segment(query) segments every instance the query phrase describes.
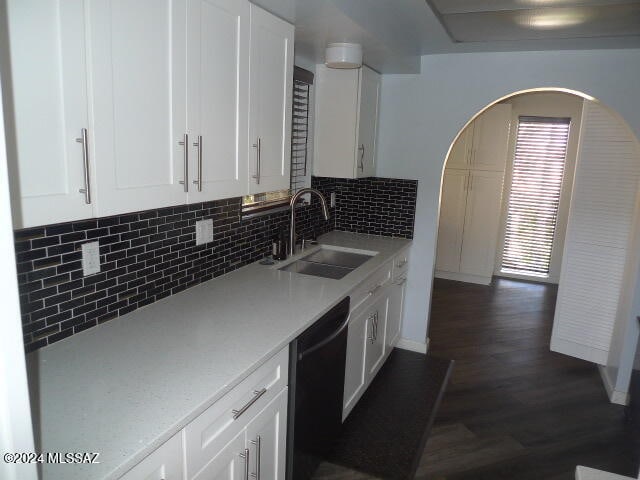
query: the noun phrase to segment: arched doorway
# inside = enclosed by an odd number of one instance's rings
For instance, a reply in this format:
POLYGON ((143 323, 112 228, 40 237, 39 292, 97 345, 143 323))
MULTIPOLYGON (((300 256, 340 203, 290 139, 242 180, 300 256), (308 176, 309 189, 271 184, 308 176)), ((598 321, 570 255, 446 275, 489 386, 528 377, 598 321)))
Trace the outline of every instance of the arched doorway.
MULTIPOLYGON (((472 448, 473 442, 497 442, 492 448, 503 449, 506 458, 524 455, 523 463, 531 460, 528 441, 549 445, 560 431, 581 429, 586 416, 600 430, 608 428, 613 420, 622 416, 621 408, 607 403, 597 369, 593 364, 549 352, 556 296, 556 287, 538 283, 525 283, 512 277, 497 280, 493 269, 491 286, 466 283, 462 289, 456 281, 435 279, 430 331, 432 354, 457 359, 457 379, 454 374, 453 387, 443 403, 445 421, 433 432, 436 446, 440 435, 451 435, 454 429, 461 439, 454 442, 459 449, 472 448), (490 438, 489 432, 503 435, 500 441, 490 438), (591 411, 588 415, 577 413, 580 408, 591 411), (454 418, 458 422, 455 427, 446 421, 454 418)), ((582 133, 596 134, 596 141, 589 142, 582 134, 577 149, 583 149, 578 163, 585 167, 576 171, 576 179, 568 187, 570 200, 572 187, 578 191, 566 213, 569 226, 565 237, 571 242, 581 244, 568 252, 589 268, 580 253, 596 251, 590 245, 611 249, 603 235, 598 236, 598 229, 621 210, 632 213, 626 216, 624 258, 616 273, 619 286, 616 299, 606 355, 598 357, 607 367, 601 368, 612 401, 633 358, 637 341, 637 324, 630 321, 631 303, 623 288, 627 286, 632 291, 637 278, 637 173, 629 171, 620 177, 620 189, 628 190, 631 183, 634 190, 626 192, 627 204, 617 210, 610 205, 600 213, 597 205, 607 205, 608 199, 600 192, 590 200, 585 195, 589 188, 598 190, 597 171, 593 151, 604 145, 611 147, 601 155, 601 181, 605 184, 617 154, 622 135, 630 135, 630 130, 618 115, 587 95, 565 90, 535 89, 502 97, 476 114, 455 137, 463 140, 466 130, 490 109, 528 94, 558 94, 571 95, 589 103, 579 120, 582 133), (607 116, 618 124, 618 138, 608 138, 601 120, 607 116), (592 230, 584 229, 589 216, 593 217, 592 230), (577 233, 581 233, 580 242, 575 242, 577 233), (607 372, 614 373, 607 381, 607 372)), ((572 269, 574 275, 564 281, 577 282, 578 288, 565 288, 571 298, 563 305, 574 308, 576 299, 582 302, 580 314, 600 313, 602 300, 597 296, 606 292, 613 282, 612 269, 607 270, 607 280, 592 279, 591 284, 575 276, 575 264, 567 261, 566 255, 561 255, 560 287, 563 291, 562 273, 572 269)), ((589 337, 584 341, 587 353, 557 341, 554 350, 595 362, 599 331, 592 334, 593 344, 589 345, 589 337)), ((599 467, 624 474, 622 463, 631 462, 630 453, 608 456, 599 467)), ((570 325, 558 338, 563 340, 585 326, 570 325)), ((441 223, 447 194, 441 189, 439 213, 441 223)), ((506 212, 500 211, 500 235, 504 236, 506 212)), ((455 154, 455 141, 447 152, 447 163, 455 154)), ((528 114, 522 111, 511 117, 513 122, 528 114)), ((582 453, 588 461, 590 447, 584 446, 582 453)), ((514 147, 508 149, 512 168, 514 147)), ((609 439, 613 444, 625 435, 619 432, 619 437, 609 439)), ((528 112, 532 116, 545 116, 544 112, 528 112)), ((435 446, 436 453, 441 456, 445 451, 435 446)), ((447 173, 448 162, 443 169, 443 180, 447 173)), ((579 320, 572 315, 568 324, 579 320)), ((510 197, 508 187, 503 196, 510 197)), ((599 436, 595 431, 584 434, 599 436)))

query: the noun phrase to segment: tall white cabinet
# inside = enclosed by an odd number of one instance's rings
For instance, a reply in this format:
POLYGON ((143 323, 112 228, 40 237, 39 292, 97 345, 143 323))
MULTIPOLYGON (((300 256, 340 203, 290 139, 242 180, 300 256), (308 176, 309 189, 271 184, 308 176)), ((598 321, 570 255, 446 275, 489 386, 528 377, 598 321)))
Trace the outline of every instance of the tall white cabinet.
POLYGON ((485 284, 490 283, 493 272, 498 236, 503 185, 511 118, 511 104, 495 105, 471 123, 462 133, 452 148, 444 173, 443 180, 436 260, 436 277, 485 284))
POLYGON ((83 134, 89 126, 86 80, 85 21, 81 0, 8 0, 7 9, 10 42, 8 52, 11 64, 11 80, 13 96, 14 123, 7 123, 7 132, 15 132, 15 138, 8 134, 7 143, 11 164, 14 198, 14 224, 15 228, 50 223, 54 211, 59 222, 92 216, 91 192, 81 192, 87 188, 86 177, 87 159, 83 134))
POLYGON ((380 91, 380 75, 368 67, 346 70, 329 68, 323 65, 316 65, 316 103, 313 175, 343 178, 361 178, 375 175, 378 114, 380 91))
POLYGON ((16 145, 9 145, 13 150, 12 182, 19 201, 14 202, 15 224, 17 228, 231 197, 290 187, 290 136, 293 64, 293 26, 244 0, 142 0, 131 3, 124 0, 8 0, 12 95, 15 111, 16 145))

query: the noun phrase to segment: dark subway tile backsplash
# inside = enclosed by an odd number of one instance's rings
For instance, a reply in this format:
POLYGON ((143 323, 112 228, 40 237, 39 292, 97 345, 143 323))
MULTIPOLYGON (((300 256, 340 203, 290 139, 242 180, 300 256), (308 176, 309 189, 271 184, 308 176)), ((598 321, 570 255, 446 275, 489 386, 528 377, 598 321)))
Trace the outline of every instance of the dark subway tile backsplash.
POLYGON ((327 191, 336 191, 336 217, 335 230, 408 238, 413 238, 414 223, 418 184, 417 180, 379 178, 375 177, 359 179, 340 179, 321 177, 313 177, 314 187, 327 191))
MULTIPOLYGON (((32 351, 171 295, 197 284, 232 271, 270 254, 271 240, 282 228, 288 231, 289 211, 284 210, 262 215, 242 218, 240 197, 223 200, 152 210, 116 216, 26 229, 15 232, 16 256, 25 348, 32 351), (101 272, 86 277, 82 275, 81 244, 99 240, 101 272), (214 223, 214 241, 203 245, 195 246, 195 221, 211 218, 214 223)), ((337 192, 336 208, 331 208, 331 219, 326 223, 321 215, 319 202, 314 198, 311 205, 302 207, 297 213, 297 237, 313 238, 334 229, 373 234, 412 237, 417 181, 378 179, 349 180, 326 178, 312 178, 312 185, 323 192, 329 202, 331 192, 337 192)))

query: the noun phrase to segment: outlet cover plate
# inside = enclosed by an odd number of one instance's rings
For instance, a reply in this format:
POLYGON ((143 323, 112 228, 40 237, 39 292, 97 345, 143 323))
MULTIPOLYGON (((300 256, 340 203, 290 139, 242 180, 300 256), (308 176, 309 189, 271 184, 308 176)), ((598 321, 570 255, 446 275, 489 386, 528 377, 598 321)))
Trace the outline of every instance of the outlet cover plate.
POLYGON ((205 219, 207 220, 197 221, 196 224, 196 245, 200 245, 214 241, 213 240, 213 219, 205 219))
POLYGON ((99 244, 98 240, 94 242, 91 242, 82 244, 81 248, 82 252, 82 261, 83 275, 86 276, 94 274, 99 273, 101 268, 100 263, 99 244))

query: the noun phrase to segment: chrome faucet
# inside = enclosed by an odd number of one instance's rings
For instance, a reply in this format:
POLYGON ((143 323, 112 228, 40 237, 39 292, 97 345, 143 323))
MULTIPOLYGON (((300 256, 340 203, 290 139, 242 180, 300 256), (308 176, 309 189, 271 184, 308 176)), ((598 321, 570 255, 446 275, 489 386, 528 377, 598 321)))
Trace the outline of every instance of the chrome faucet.
POLYGON ((291 214, 290 234, 289 249, 289 255, 294 255, 295 251, 296 238, 295 227, 295 221, 296 217, 295 212, 295 206, 299 199, 299 197, 307 193, 315 194, 319 197, 322 207, 324 218, 327 222, 330 218, 328 206, 325 199, 321 192, 316 189, 310 188, 303 188, 293 195, 290 202, 291 214))

